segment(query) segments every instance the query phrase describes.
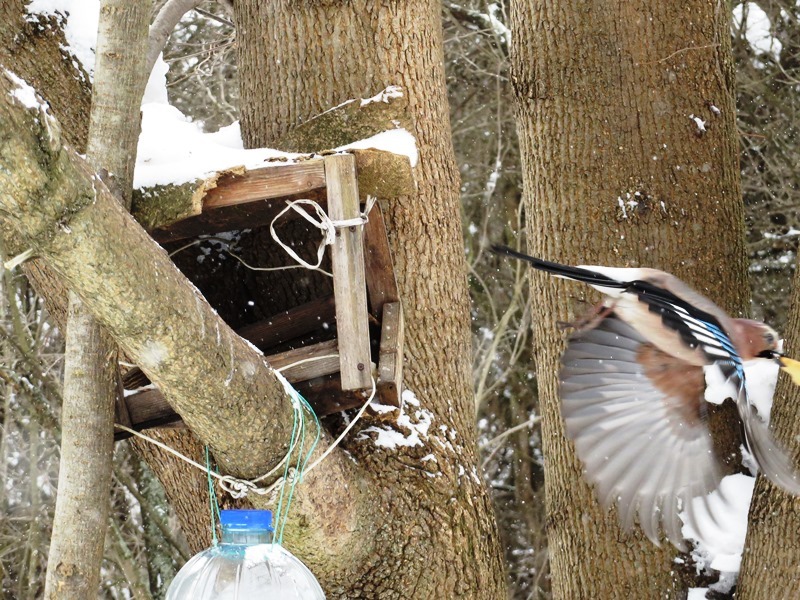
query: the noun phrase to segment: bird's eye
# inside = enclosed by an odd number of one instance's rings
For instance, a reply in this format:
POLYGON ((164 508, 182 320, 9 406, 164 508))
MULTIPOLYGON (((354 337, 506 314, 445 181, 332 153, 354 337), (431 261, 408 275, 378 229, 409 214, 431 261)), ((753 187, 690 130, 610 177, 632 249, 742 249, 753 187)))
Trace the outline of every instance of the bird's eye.
POLYGON ((768 331, 763 334, 764 342, 770 347, 775 345, 776 341, 775 335, 771 332, 768 331))

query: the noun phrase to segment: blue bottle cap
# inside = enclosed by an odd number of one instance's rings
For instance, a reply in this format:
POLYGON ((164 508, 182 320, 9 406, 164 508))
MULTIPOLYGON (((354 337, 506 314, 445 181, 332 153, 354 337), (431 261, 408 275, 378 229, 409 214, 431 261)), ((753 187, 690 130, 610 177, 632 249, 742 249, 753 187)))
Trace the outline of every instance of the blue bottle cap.
POLYGON ((220 510, 220 520, 223 528, 241 530, 263 530, 274 531, 272 524, 272 511, 268 510, 240 509, 234 510, 220 510))

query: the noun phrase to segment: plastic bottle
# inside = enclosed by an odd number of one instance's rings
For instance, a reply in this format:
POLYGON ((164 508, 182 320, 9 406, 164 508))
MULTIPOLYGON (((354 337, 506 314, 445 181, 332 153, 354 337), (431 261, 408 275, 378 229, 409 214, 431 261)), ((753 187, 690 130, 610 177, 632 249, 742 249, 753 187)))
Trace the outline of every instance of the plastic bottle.
POLYGON ((220 516, 222 531, 221 543, 205 550, 191 558, 176 575, 166 594, 166 600, 325 600, 325 595, 313 574, 302 562, 278 544, 271 543, 272 531, 272 512, 262 510, 222 510, 220 516))

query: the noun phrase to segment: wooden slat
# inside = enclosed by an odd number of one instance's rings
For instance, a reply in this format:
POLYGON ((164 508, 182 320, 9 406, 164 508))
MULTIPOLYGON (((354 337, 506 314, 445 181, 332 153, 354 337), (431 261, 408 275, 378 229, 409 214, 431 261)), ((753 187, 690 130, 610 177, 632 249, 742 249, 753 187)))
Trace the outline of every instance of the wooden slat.
MULTIPOLYGON (((202 235, 210 235, 219 232, 252 228, 268 225, 272 220, 285 206, 285 201, 303 198, 307 198, 324 203, 324 190, 316 189, 308 192, 290 195, 267 201, 262 198, 258 198, 237 204, 220 207, 204 209, 204 213, 175 222, 164 228, 154 229, 148 232, 156 241, 162 244, 179 241, 202 235)), ((295 214, 286 214, 287 220, 298 218, 295 214)))
POLYGON ((385 224, 380 206, 377 202, 370 212, 368 221, 364 229, 365 251, 365 272, 367 289, 371 314, 378 318, 382 315, 384 304, 388 302, 396 302, 400 300, 385 224))
POLYGON ((135 428, 143 424, 153 422, 162 422, 167 421, 170 415, 174 415, 179 418, 166 400, 161 392, 157 388, 153 387, 133 394, 128 395, 126 399, 130 416, 135 428))
POLYGON ((314 359, 288 368, 282 372, 288 381, 294 383, 334 373, 339 371, 339 353, 336 340, 331 340, 265 357, 267 361, 275 370, 306 359, 314 359))
POLYGON ((316 159, 297 163, 250 170, 240 174, 231 173, 221 176, 217 182, 217 186, 207 192, 203 201, 203 211, 252 202, 256 200, 265 200, 301 194, 316 189, 325 187, 325 171, 323 161, 316 159))
MULTIPOLYGON (((371 386, 368 320, 362 226, 339 228, 332 249, 332 263, 337 325, 337 338, 339 344, 342 390, 364 389, 371 386)), ((331 155, 324 158, 328 200, 328 215, 333 221, 359 217, 360 210, 355 168, 355 158, 351 155, 331 155)))
MULTIPOLYGON (((311 402, 308 392, 320 397, 321 406, 325 406, 328 412, 318 413, 320 416, 350 407, 359 396, 355 394, 344 394, 337 400, 337 389, 332 382, 326 380, 324 386, 320 383, 324 377, 336 374, 339 369, 339 360, 336 339, 309 346, 265 357, 271 366, 277 369, 307 358, 327 357, 299 364, 281 372, 311 402), (315 382, 304 386, 300 383, 308 380, 315 382)), ((179 416, 173 409, 159 390, 154 388, 126 396, 126 405, 132 423, 130 427, 136 430, 167 426, 181 420, 179 416)), ((130 434, 120 431, 115 434, 115 440, 126 439, 130 434)))
POLYGON ((117 392, 115 400, 115 422, 128 427, 132 426, 133 422, 126 403, 124 395, 124 385, 122 375, 119 369, 119 365, 117 365, 117 372, 116 376, 117 386, 117 392))
POLYGON ((387 302, 383 308, 383 317, 381 331, 378 368, 378 390, 383 404, 401 407, 404 337, 404 322, 402 306, 400 302, 387 302))
MULTIPOLYGON (((216 174, 204 181, 176 186, 158 186, 140 191, 134 204, 134 215, 146 226, 152 237, 161 243, 175 242, 200 235, 267 225, 285 205, 285 201, 306 198, 317 201, 324 207, 326 201, 324 159, 316 158, 307 161, 250 170, 237 169, 216 174)), ((385 198, 412 193, 415 188, 412 170, 406 157, 388 152, 369 149, 352 151, 358 168, 358 186, 362 194, 376 195, 385 198)), ((286 218, 298 218, 293 213, 286 218)))
MULTIPOLYGON (((236 330, 237 334, 250 342, 263 352, 272 347, 323 328, 325 323, 332 323, 335 319, 335 310, 333 296, 327 296, 304 304, 259 322, 244 326, 236 330)), ((122 379, 122 387, 129 390, 148 385, 150 381, 144 373, 137 367, 133 367, 125 373, 122 379)), ((117 422, 127 425, 123 422, 118 418, 117 422)))
POLYGON ((333 296, 327 296, 304 304, 280 313, 262 321, 237 329, 237 333, 263 351, 269 348, 323 328, 325 323, 333 325, 335 318, 335 305, 333 296))
POLYGON ((339 374, 335 373, 327 376, 312 379, 307 381, 299 382, 294 386, 301 395, 308 400, 318 417, 322 417, 353 408, 360 407, 365 403, 369 396, 369 391, 363 390, 358 390, 343 392, 341 388, 341 380, 339 374))

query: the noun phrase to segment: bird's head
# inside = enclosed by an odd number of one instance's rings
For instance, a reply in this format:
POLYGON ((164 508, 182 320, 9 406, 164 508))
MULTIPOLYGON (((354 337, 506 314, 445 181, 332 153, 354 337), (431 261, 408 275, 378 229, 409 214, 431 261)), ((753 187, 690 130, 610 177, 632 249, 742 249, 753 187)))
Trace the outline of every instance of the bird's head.
POLYGON ((736 326, 739 339, 737 340, 743 347, 741 356, 774 360, 780 365, 781 369, 788 373, 795 384, 800 385, 800 362, 783 355, 782 341, 776 331, 767 325, 761 322, 743 319, 736 319, 736 326))
POLYGON ((749 360, 755 358, 764 358, 778 361, 782 356, 782 341, 776 331, 769 326, 762 322, 748 319, 734 319, 731 338, 740 357, 744 360, 749 360))

